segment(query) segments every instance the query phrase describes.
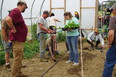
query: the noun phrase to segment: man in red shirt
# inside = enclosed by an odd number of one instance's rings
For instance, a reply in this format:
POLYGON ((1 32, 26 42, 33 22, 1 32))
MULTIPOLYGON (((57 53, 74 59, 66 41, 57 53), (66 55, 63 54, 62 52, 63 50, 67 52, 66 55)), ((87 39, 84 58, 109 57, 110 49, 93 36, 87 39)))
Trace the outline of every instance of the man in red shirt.
POLYGON ((24 76, 24 77, 27 75, 22 74, 21 69, 21 65, 23 57, 24 43, 26 40, 28 30, 23 18, 21 12, 24 12, 27 7, 26 1, 24 0, 19 0, 17 4, 17 8, 14 8, 12 11, 5 20, 6 20, 6 22, 11 29, 9 36, 11 38, 8 38, 12 41, 13 49, 13 57, 12 72, 12 77, 20 77, 24 76))

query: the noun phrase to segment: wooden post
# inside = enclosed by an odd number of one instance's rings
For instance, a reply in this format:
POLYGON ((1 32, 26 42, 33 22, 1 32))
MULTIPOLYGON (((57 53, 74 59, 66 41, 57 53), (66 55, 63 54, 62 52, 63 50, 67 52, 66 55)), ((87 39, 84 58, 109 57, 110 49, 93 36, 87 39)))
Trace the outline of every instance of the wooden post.
POLYGON ((52 13, 52 0, 50 0, 50 13, 52 13))
POLYGON ((95 28, 97 28, 98 22, 98 0, 96 0, 96 4, 95 13, 95 28))

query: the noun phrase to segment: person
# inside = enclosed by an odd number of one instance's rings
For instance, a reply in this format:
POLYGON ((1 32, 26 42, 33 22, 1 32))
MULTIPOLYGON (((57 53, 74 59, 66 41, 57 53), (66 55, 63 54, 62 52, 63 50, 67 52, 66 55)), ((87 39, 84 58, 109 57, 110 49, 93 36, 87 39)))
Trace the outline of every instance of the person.
POLYGON ((17 4, 17 8, 14 8, 11 12, 6 18, 6 20, 5 18, 6 22, 11 29, 9 36, 10 38, 8 39, 12 41, 13 52, 13 56, 12 71, 12 77, 27 77, 27 75, 26 75, 21 72, 21 68, 23 56, 24 48, 24 43, 26 40, 28 30, 23 18, 21 14, 21 12, 23 13, 28 8, 27 5, 26 1, 24 0, 19 0, 17 4))
POLYGON ((52 44, 54 36, 53 38, 52 34, 51 33, 51 35, 46 41, 46 48, 48 48, 50 54, 53 61, 56 62, 55 55, 54 57, 54 52, 52 50, 52 44))
POLYGON ((54 26, 55 28, 57 26, 56 23, 57 22, 62 22, 60 21, 56 18, 54 13, 51 13, 50 16, 50 22, 49 20, 50 26, 48 27, 52 30, 54 30, 54 26))
POLYGON ((39 17, 38 22, 38 26, 37 31, 39 38, 38 38, 40 41, 40 61, 42 62, 44 62, 42 61, 47 62, 46 58, 45 57, 46 46, 45 45, 47 33, 49 34, 52 33, 52 29, 51 31, 48 27, 48 24, 46 19, 49 15, 49 12, 48 11, 44 11, 42 17, 39 17))
POLYGON ((74 13, 76 18, 79 20, 79 14, 76 10, 75 13, 74 13))
POLYGON ((112 13, 115 15, 110 19, 109 27, 108 38, 108 46, 109 48, 106 55, 106 59, 104 67, 104 69, 102 77, 112 77, 112 75, 113 69, 116 63, 116 3, 112 5, 111 9, 113 9, 112 13))
MULTIPOLYGON (((77 46, 78 38, 79 34, 78 29, 72 30, 68 29, 66 32, 66 39, 70 52, 69 60, 65 62, 67 63, 74 62, 73 66, 74 65, 75 66, 79 65, 78 57, 78 53, 77 46)), ((78 21, 79 20, 72 16, 73 15, 69 12, 66 12, 64 13, 64 17, 66 20, 66 26, 69 22, 73 22, 72 21, 76 24, 79 24, 78 21)))
MULTIPOLYGON (((9 40, 9 36, 10 28, 7 24, 5 20, 5 17, 2 21, 2 40, 5 52, 5 62, 6 60, 5 66, 7 71, 11 71, 10 60, 10 53, 12 50, 11 41, 9 40)), ((9 15, 10 13, 12 11, 9 11, 9 15)))
POLYGON ((56 32, 56 28, 55 29, 56 25, 57 27, 56 22, 62 22, 60 21, 56 18, 54 13, 51 13, 50 16, 50 23, 49 21, 50 25, 49 27, 52 31, 53 29, 55 31, 54 35, 53 33, 52 36, 54 39, 52 39, 54 44, 54 46, 53 51, 56 52, 57 51, 56 38, 56 34, 55 35, 56 32))
POLYGON ((94 49, 94 47, 97 49, 102 49, 104 46, 104 39, 103 39, 101 34, 99 33, 98 29, 95 29, 94 31, 89 34, 87 38, 87 42, 92 46, 90 47, 94 49), (97 46, 101 43, 102 47, 101 48, 97 46), (97 42, 96 43, 94 46, 93 42, 97 42))

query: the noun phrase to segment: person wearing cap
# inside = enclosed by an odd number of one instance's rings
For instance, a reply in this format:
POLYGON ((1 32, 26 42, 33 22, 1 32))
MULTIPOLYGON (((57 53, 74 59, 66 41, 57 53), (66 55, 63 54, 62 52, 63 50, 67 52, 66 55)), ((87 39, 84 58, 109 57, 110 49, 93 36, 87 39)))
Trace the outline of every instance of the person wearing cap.
POLYGON ((14 8, 11 12, 6 18, 5 20, 8 25, 11 29, 9 36, 9 40, 13 41, 12 42, 13 52, 13 56, 12 71, 12 77, 27 77, 27 75, 22 74, 21 70, 21 66, 23 57, 24 47, 24 43, 26 40, 28 30, 24 20, 22 16, 21 12, 25 12, 25 11, 27 8, 27 4, 25 0, 19 0, 17 4, 17 8, 14 8))
POLYGON ((76 10, 75 13, 74 13, 76 18, 79 20, 79 14, 76 10))
POLYGON ((112 73, 115 65, 116 63, 116 3, 114 4, 113 4, 111 8, 113 11, 112 12, 114 16, 110 19, 109 27, 108 30, 109 28, 108 37, 108 46, 109 48, 106 55, 106 59, 105 63, 102 77, 112 77, 112 73))
POLYGON ((89 34, 87 38, 87 42, 91 45, 91 48, 95 48, 94 47, 97 49, 102 49, 104 46, 104 41, 101 34, 99 33, 98 29, 95 29, 94 31, 89 34), (101 42, 102 48, 99 48, 98 46, 101 42), (97 42, 96 43, 94 46, 93 42, 97 42))
POLYGON ((45 46, 46 38, 46 34, 49 34, 53 32, 53 31, 48 28, 48 24, 46 18, 50 17, 49 16, 49 12, 48 11, 44 11, 42 17, 39 17, 38 22, 37 32, 39 37, 38 38, 39 42, 40 40, 40 46, 39 44, 40 50, 40 61, 43 62, 43 61, 47 62, 46 57, 45 59, 46 45, 45 46))

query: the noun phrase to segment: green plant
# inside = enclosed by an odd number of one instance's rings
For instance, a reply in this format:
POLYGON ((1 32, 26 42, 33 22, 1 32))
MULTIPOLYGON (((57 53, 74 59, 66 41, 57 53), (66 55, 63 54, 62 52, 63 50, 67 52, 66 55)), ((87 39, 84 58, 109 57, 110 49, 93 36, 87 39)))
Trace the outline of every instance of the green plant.
POLYGON ((35 25, 32 25, 31 30, 32 40, 36 40, 37 32, 37 24, 33 24, 35 25))
POLYGON ((66 41, 66 34, 62 32, 63 33, 58 33, 57 35, 57 39, 59 42, 62 41, 66 41))
POLYGON ((70 28, 68 29, 77 28, 79 27, 79 24, 75 24, 74 21, 70 21, 67 25, 66 24, 64 28, 70 28))
POLYGON ((5 63, 5 52, 0 52, 0 65, 6 64, 5 63))
POLYGON ((39 44, 38 40, 33 40, 35 41, 30 40, 32 41, 27 41, 25 42, 24 53, 24 58, 26 58, 26 59, 34 57, 37 52, 39 52, 39 44))

